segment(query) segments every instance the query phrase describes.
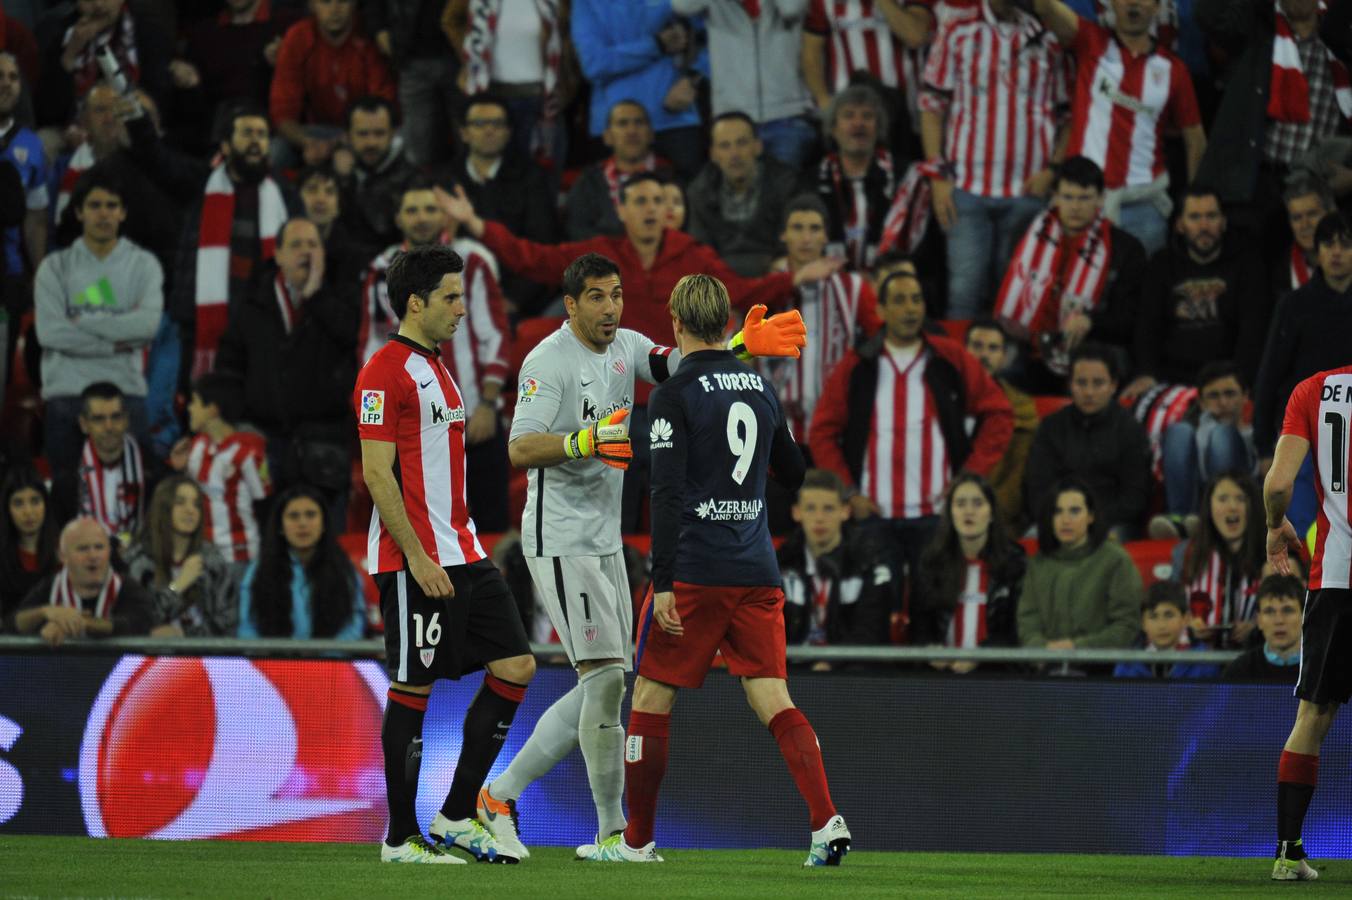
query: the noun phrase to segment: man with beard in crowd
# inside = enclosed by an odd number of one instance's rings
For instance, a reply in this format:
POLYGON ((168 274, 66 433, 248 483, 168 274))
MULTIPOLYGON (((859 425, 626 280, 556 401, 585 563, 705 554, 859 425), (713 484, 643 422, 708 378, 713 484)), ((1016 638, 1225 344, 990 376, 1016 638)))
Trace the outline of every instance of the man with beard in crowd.
POLYGON ((213 164, 173 151, 161 142, 146 117, 128 122, 132 155, 145 172, 187 209, 173 268, 176 277, 167 302, 169 313, 180 327, 185 364, 179 376, 194 377, 211 370, 219 340, 225 328, 227 307, 232 301, 247 297, 253 276, 262 263, 273 258, 277 232, 297 205, 269 173, 270 125, 263 110, 250 106, 237 106, 221 116, 219 161, 213 164))
POLYGON ((343 210, 342 218, 353 236, 369 254, 398 240, 399 230, 395 222, 399 193, 416 173, 403 154, 403 139, 397 132, 393 103, 383 97, 371 95, 356 100, 348 109, 346 136, 347 146, 334 154, 333 164, 349 201, 343 210))

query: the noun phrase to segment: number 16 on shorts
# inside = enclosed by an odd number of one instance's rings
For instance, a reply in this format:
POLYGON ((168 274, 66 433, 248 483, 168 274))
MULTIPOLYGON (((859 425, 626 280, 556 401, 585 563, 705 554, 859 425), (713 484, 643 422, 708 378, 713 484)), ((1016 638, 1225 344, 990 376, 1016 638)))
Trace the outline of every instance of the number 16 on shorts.
POLYGON ((439 621, 440 612, 434 612, 424 626, 424 615, 417 613, 412 614, 415 634, 415 646, 419 651, 420 660, 426 668, 431 668, 436 652, 436 646, 440 641, 442 630, 439 621))

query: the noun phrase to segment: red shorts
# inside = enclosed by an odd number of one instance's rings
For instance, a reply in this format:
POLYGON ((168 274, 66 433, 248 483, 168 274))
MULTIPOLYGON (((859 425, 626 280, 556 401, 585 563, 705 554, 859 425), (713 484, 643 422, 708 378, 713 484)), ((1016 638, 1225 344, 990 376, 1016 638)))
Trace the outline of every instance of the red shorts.
POLYGON ((639 619, 636 664, 638 674, 648 679, 679 687, 699 688, 720 649, 730 674, 741 677, 786 679, 786 644, 783 614, 784 594, 779 587, 717 587, 677 582, 673 584, 677 611, 684 629, 683 636, 668 635, 653 619, 653 593, 650 587, 639 619))

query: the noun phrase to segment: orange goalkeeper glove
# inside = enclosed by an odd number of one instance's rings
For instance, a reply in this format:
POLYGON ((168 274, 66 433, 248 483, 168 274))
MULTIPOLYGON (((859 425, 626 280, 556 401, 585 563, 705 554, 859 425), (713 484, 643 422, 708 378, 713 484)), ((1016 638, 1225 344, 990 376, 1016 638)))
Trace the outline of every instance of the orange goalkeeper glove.
POLYGON ((565 439, 564 447, 566 455, 572 459, 593 457, 612 467, 623 470, 628 468, 632 455, 628 424, 625 420, 631 411, 622 409, 588 427, 568 435, 565 439))
POLYGON ((767 306, 758 303, 749 310, 742 330, 732 337, 727 347, 740 359, 745 361, 755 357, 800 357, 800 349, 807 346, 806 328, 799 310, 791 310, 766 318, 767 306))

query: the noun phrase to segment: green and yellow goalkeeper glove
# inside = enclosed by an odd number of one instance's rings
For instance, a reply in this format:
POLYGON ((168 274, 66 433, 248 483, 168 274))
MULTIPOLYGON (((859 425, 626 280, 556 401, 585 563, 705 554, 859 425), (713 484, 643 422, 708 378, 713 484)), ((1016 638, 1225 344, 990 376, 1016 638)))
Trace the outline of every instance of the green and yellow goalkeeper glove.
POLYGON ((622 409, 587 427, 566 436, 564 446, 566 455, 572 459, 593 457, 612 467, 623 470, 628 468, 632 455, 628 424, 625 420, 629 414, 629 409, 622 409))
POLYGON ((745 319, 743 329, 733 336, 727 346, 740 360, 746 361, 756 357, 781 357, 800 358, 800 349, 807 346, 806 328, 799 310, 791 310, 766 318, 767 306, 758 303, 750 309, 745 319))

